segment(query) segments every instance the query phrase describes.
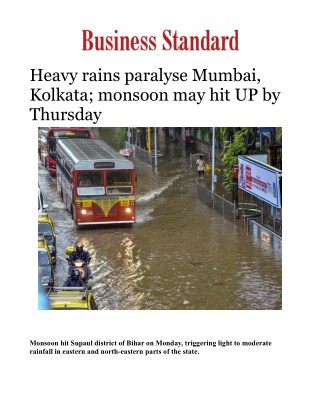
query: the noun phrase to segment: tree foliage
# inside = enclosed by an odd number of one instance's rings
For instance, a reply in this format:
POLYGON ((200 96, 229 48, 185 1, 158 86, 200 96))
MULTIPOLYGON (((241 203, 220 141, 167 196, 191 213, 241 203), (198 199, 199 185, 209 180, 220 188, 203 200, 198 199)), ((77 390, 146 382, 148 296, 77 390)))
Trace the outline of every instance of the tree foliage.
POLYGON ((238 163, 238 155, 246 154, 247 150, 245 143, 248 141, 248 137, 254 133, 253 128, 220 128, 220 134, 223 139, 224 143, 224 149, 222 153, 222 160, 224 164, 224 180, 223 185, 227 191, 231 191, 233 182, 233 171, 234 165, 238 163))
POLYGON ((276 135, 279 141, 282 141, 282 129, 281 127, 277 127, 276 130, 276 135))

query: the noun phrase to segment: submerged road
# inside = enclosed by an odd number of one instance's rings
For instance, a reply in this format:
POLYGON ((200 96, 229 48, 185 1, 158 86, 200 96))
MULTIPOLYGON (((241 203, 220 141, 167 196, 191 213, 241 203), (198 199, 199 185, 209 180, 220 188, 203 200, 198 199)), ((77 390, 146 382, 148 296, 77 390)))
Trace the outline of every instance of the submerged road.
POLYGON ((164 158, 158 160, 158 174, 154 174, 151 168, 135 160, 137 176, 137 222, 131 227, 114 225, 99 227, 77 228, 57 193, 55 177, 51 177, 39 162, 39 182, 56 228, 58 253, 55 284, 61 286, 67 275, 66 247, 81 239, 92 255, 91 265, 94 276, 92 287, 99 309, 209 310, 272 309, 282 309, 282 251, 275 249, 270 245, 255 241, 238 222, 234 223, 225 219, 219 214, 197 200, 195 188, 196 171, 192 170, 178 143, 171 143, 164 158))

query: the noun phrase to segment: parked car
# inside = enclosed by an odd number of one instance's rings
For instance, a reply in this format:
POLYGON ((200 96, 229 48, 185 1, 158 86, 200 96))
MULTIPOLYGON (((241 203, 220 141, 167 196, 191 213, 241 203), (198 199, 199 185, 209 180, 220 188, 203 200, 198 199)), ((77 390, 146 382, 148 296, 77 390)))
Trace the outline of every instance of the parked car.
POLYGON ((54 287, 49 290, 48 295, 50 302, 51 309, 56 310, 98 310, 93 294, 91 292, 89 287, 54 287))
POLYGON ((38 215, 38 234, 42 234, 47 242, 48 244, 52 260, 52 263, 55 264, 56 262, 56 235, 54 225, 52 220, 50 216, 47 212, 39 212, 38 215))
POLYGON ((38 277, 40 278, 43 288, 48 288, 53 287, 54 283, 54 274, 52 260, 48 244, 45 238, 42 234, 38 234, 38 277))

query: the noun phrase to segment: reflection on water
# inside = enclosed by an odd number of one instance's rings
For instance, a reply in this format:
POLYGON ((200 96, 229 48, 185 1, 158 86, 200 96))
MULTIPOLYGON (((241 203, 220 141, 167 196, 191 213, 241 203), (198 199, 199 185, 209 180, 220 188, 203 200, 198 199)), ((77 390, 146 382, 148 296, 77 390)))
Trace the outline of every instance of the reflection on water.
POLYGON ((239 222, 235 223, 229 221, 197 200, 195 189, 196 172, 192 170, 184 158, 170 157, 170 154, 159 162, 159 173, 155 176, 149 167, 136 163, 138 179, 137 221, 132 227, 122 226, 109 226, 90 228, 76 228, 64 206, 57 195, 55 179, 48 176, 40 165, 39 170, 39 181, 42 188, 57 230, 58 258, 56 269, 56 284, 60 284, 65 277, 67 266, 64 251, 67 246, 74 243, 78 238, 84 241, 92 256, 91 266, 94 274, 93 289, 99 309, 281 309, 282 304, 281 251, 248 235, 239 222))

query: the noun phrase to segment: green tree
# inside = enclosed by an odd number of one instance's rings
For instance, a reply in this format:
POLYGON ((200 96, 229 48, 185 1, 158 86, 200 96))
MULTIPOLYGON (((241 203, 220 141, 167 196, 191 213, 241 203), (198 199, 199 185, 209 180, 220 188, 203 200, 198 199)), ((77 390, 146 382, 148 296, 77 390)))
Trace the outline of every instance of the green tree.
POLYGON ((282 127, 276 127, 276 136, 279 142, 280 141, 281 143, 282 139, 282 127))
POLYGON ((227 191, 231 191, 234 179, 233 178, 233 171, 234 165, 238 163, 238 155, 246 154, 247 150, 245 143, 250 135, 254 133, 253 128, 220 128, 220 134, 224 142, 224 148, 222 152, 222 160, 224 164, 224 178, 223 185, 227 191))

